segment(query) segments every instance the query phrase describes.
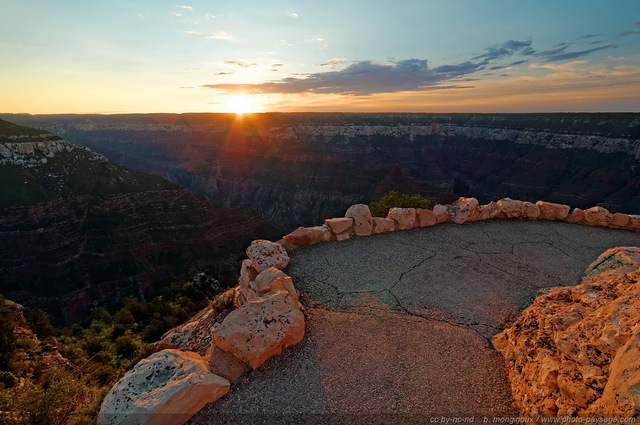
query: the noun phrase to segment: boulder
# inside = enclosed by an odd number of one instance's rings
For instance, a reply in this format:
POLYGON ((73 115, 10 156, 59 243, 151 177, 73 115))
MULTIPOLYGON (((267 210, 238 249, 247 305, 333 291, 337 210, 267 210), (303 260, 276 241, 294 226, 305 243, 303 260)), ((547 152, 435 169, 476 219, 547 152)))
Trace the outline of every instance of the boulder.
POLYGON ((281 239, 275 242, 283 246, 287 252, 291 252, 297 248, 298 248, 298 246, 287 241, 283 239, 281 239))
POLYGON ((427 227, 435 225, 437 221, 436 215, 431 210, 418 208, 416 211, 416 221, 417 227, 427 227))
POLYGON ((263 271, 271 267, 275 267, 279 269, 284 269, 288 264, 290 260, 285 249, 282 245, 265 240, 254 240, 246 250, 247 255, 252 262, 255 269, 259 272, 263 271))
POLYGON ((211 346, 210 355, 208 366, 210 371, 211 372, 226 379, 231 382, 233 382, 239 378, 243 373, 249 370, 249 366, 230 353, 222 350, 216 346, 211 346))
POLYGON ((356 236, 366 236, 371 234, 373 229, 373 219, 370 210, 368 206, 364 204, 356 204, 349 207, 345 214, 345 217, 354 219, 353 228, 356 236))
POLYGON ((568 205, 565 205, 547 202, 541 201, 540 200, 535 203, 540 208, 540 212, 539 219, 556 220, 564 220, 568 216, 570 208, 568 205))
POLYGON ((287 277, 287 275, 282 271, 274 267, 272 267, 258 274, 255 280, 256 290, 261 293, 265 293, 270 291, 269 289, 272 285, 274 280, 281 277, 287 277))
POLYGON ((523 201, 515 200, 508 198, 504 198, 497 201, 497 204, 501 212, 505 214, 507 218, 519 218, 525 216, 525 204, 523 201))
POLYGON ((597 206, 588 209, 584 211, 584 222, 589 225, 596 226, 602 226, 606 227, 610 226, 613 218, 613 215, 606 209, 602 207, 597 206))
POLYGON ((432 210, 436 216, 437 223, 441 223, 449 221, 451 218, 451 216, 449 212, 449 206, 439 204, 434 206, 433 210, 432 210))
POLYGON ((583 221, 585 216, 583 210, 578 208, 574 208, 574 209, 569 215, 568 213, 567 217, 563 220, 569 223, 579 223, 583 221))
POLYGON ((500 207, 497 202, 492 201, 488 204, 484 205, 480 205, 478 208, 479 213, 478 214, 477 220, 486 220, 496 218, 500 215, 504 215, 500 207))
POLYGON ((323 241, 324 237, 324 230, 317 227, 298 227, 297 229, 287 235, 283 236, 283 239, 288 242, 298 246, 306 246, 315 244, 323 241))
POLYGON ((334 235, 337 235, 345 232, 352 228, 354 223, 354 219, 349 217, 344 217, 340 218, 325 219, 325 225, 332 231, 334 235))
POLYGON ((476 198, 465 198, 461 197, 451 205, 449 212, 451 216, 453 221, 457 224, 463 224, 467 222, 476 221, 479 216, 480 212, 478 208, 479 204, 476 198))
POLYGON ((222 350, 229 352, 254 369, 258 367, 269 358, 282 352, 283 348, 299 343, 303 339, 305 324, 303 315, 294 299, 286 291, 278 290, 267 294, 262 298, 247 303, 230 313, 223 322, 214 328, 212 339, 213 343, 222 350))
POLYGON ((208 371, 208 360, 195 353, 183 352, 176 350, 163 350, 143 359, 112 388, 103 401, 98 418, 98 425, 136 424, 153 425, 167 424, 180 425, 186 422, 206 405, 217 400, 228 392, 230 385, 229 381, 208 371))
POLYGON ((234 307, 237 308, 250 301, 254 300, 258 298, 258 294, 254 289, 250 288, 243 287, 237 286, 234 296, 234 307))
POLYGON ((532 219, 535 219, 539 218, 540 214, 540 207, 537 205, 530 202, 524 202, 524 217, 532 219))
POLYGON ((311 228, 321 233, 321 237, 320 242, 327 242, 335 240, 335 236, 333 232, 329 229, 329 227, 325 225, 320 225, 322 226, 315 226, 311 228))
POLYGON ((416 219, 416 214, 414 208, 391 208, 388 213, 387 218, 392 219, 395 223, 395 230, 405 230, 410 229, 415 227, 416 219))
POLYGON ((271 292, 277 290, 284 290, 288 292, 292 297, 297 304, 298 300, 298 293, 294 285, 291 276, 279 276, 270 281, 268 286, 262 287, 261 293, 266 293, 271 292))
POLYGON ((373 234, 385 233, 388 232, 395 231, 395 222, 391 219, 387 218, 375 217, 373 218, 374 224, 373 234))
POLYGON ((630 215, 630 221, 627 227, 628 228, 636 230, 640 230, 640 215, 630 215))
POLYGON ((616 227, 627 227, 631 220, 631 218, 628 214, 616 213, 612 216, 611 226, 616 227))

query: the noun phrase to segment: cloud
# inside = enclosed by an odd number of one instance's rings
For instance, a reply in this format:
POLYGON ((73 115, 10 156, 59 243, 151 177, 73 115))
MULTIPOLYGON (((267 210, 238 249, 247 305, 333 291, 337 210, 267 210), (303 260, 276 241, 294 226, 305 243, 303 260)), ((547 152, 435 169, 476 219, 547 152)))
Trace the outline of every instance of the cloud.
POLYGON ((293 12, 288 15, 293 18, 297 18, 300 16, 297 13, 293 12))
POLYGON ((592 38, 604 35, 602 34, 589 34, 587 35, 586 35, 576 38, 576 40, 580 40, 592 38))
MULTIPOLYGON (((625 31, 618 34, 617 35, 618 37, 622 37, 632 35, 640 35, 640 30, 636 30, 634 31, 625 31)), ((638 21, 633 24, 635 28, 640 28, 640 21, 638 21)))
POLYGON ((402 91, 418 91, 437 90, 470 87, 453 84, 443 85, 439 84, 479 69, 480 65, 468 62, 464 64, 443 66, 430 70, 426 59, 409 59, 389 64, 380 64, 369 61, 356 62, 339 71, 332 71, 307 74, 300 78, 287 77, 281 80, 255 84, 214 84, 202 86, 206 88, 222 90, 229 92, 274 93, 327 93, 357 95, 370 95, 376 93, 390 93, 402 91))
POLYGON ((191 6, 185 5, 179 5, 176 7, 190 11, 192 11, 195 9, 191 6))
POLYGON ((224 64, 229 65, 235 65, 243 68, 247 68, 252 67, 257 65, 257 63, 252 63, 241 61, 224 61, 224 64))
POLYGON ((531 46, 532 40, 526 41, 508 40, 508 41, 499 46, 495 45, 485 49, 485 53, 475 56, 472 60, 481 60, 485 63, 518 53, 528 55, 535 53, 531 46))
POLYGON ((212 14, 207 13, 203 16, 207 19, 215 19, 216 17, 216 16, 212 14))
POLYGON ((178 12, 170 12, 169 16, 179 17, 183 17, 184 15, 178 12))
POLYGON ((323 67, 327 67, 331 69, 335 69, 339 65, 343 63, 347 60, 347 58, 341 57, 335 57, 337 58, 332 58, 327 61, 327 62, 320 64, 319 64, 315 66, 323 67))
POLYGON ((219 72, 214 75, 220 76, 225 75, 232 75, 235 73, 233 72, 219 72))
POLYGON ((202 69, 198 68, 189 66, 187 66, 182 69, 185 71, 190 71, 188 72, 195 71, 199 71, 202 69))
POLYGON ((279 63, 275 63, 277 64, 272 64, 271 67, 285 67, 286 65, 287 64, 279 63))
POLYGON ((198 31, 194 30, 189 30, 184 32, 187 34, 194 35, 202 35, 202 33, 198 31))
POLYGON ((546 62, 552 62, 568 60, 574 59, 580 57, 585 56, 594 52, 618 47, 618 45, 614 44, 607 45, 590 49, 578 51, 568 52, 566 50, 568 46, 564 46, 558 49, 542 52, 537 55, 544 58, 546 62))
POLYGON ((232 40, 236 38, 224 31, 220 31, 218 32, 213 33, 205 38, 209 39, 228 40, 232 40))

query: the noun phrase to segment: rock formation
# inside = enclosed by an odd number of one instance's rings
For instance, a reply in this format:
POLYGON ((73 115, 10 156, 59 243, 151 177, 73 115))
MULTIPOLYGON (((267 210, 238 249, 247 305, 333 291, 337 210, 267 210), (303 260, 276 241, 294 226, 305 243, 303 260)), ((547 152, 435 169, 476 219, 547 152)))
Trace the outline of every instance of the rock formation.
POLYGON ((599 205, 613 212, 640 213, 640 133, 637 126, 638 114, 259 114, 238 120, 222 114, 151 115, 71 116, 43 116, 11 115, 8 119, 56 132, 97 151, 111 160, 136 170, 154 173, 231 206, 250 206, 287 231, 340 215, 352 204, 367 203, 392 189, 410 193, 418 193, 442 203, 452 202, 459 197, 474 197, 482 203, 505 197, 534 201, 538 199, 585 208, 599 205))
POLYGON ((638 349, 640 334, 640 247, 612 248, 601 255, 587 270, 585 279, 578 286, 553 289, 536 299, 510 327, 494 338, 494 345, 503 355, 507 363, 514 397, 525 416, 534 417, 578 416, 583 417, 633 417, 640 414, 640 353, 638 349))

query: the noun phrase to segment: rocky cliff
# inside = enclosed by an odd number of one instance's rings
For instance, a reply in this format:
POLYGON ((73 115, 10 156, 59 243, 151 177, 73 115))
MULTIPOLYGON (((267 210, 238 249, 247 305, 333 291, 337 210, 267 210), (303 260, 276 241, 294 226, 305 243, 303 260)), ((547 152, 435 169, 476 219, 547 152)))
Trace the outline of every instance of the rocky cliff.
POLYGON ((207 270, 220 279, 229 281, 235 277, 236 260, 249 240, 272 234, 273 228, 253 210, 216 207, 207 200, 159 177, 132 171, 116 165, 86 148, 73 145, 51 134, 41 134, 0 120, 0 174, 3 183, 0 189, 0 293, 26 306, 43 308, 60 321, 73 322, 83 319, 90 308, 97 305, 114 306, 125 296, 132 295, 143 297, 154 294, 167 283, 178 282, 199 270, 207 270))
POLYGON ((640 114, 258 114, 240 117, 222 114, 75 116, 43 116, 11 115, 12 120, 55 131, 73 141, 90 147, 113 161, 131 168, 160 175, 187 188, 200 192, 229 206, 250 206, 286 230, 319 222, 325 217, 338 215, 351 204, 365 203, 392 189, 425 195, 441 202, 450 202, 461 196, 473 196, 484 202, 506 196, 532 201, 543 199, 582 208, 600 205, 612 211, 640 213, 640 114))

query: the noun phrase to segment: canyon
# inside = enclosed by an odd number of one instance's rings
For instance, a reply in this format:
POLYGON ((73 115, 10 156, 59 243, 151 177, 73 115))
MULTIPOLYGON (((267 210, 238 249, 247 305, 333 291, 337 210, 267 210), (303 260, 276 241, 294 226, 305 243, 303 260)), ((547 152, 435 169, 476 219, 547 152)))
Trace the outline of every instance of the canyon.
POLYGON ((371 202, 390 190, 419 194, 443 203, 451 202, 461 196, 472 196, 483 202, 508 197, 534 202, 541 199, 581 208, 599 205, 613 212, 640 213, 640 113, 603 114, 418 114, 274 113, 245 115, 214 114, 72 115, 4 115, 12 121, 59 134, 75 143, 89 147, 114 162, 136 170, 158 175, 227 206, 252 208, 285 231, 319 222, 326 217, 339 216, 351 204, 371 202))
POLYGON ((0 174, 3 184, 0 190, 0 293, 28 309, 41 308, 48 312, 57 323, 74 323, 85 319, 90 309, 97 306, 116 308, 127 295, 144 299, 157 293, 166 285, 179 282, 202 270, 225 282, 235 280, 238 259, 246 243, 255 238, 274 234, 274 228, 251 209, 217 207, 204 197, 192 193, 159 177, 132 171, 116 165, 87 148, 69 143, 52 134, 22 127, 0 120, 0 174))

